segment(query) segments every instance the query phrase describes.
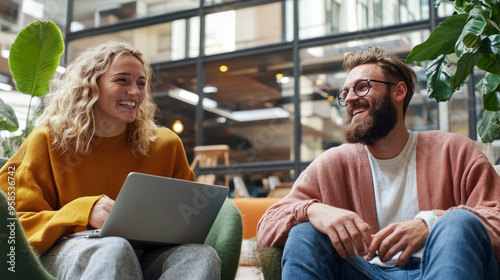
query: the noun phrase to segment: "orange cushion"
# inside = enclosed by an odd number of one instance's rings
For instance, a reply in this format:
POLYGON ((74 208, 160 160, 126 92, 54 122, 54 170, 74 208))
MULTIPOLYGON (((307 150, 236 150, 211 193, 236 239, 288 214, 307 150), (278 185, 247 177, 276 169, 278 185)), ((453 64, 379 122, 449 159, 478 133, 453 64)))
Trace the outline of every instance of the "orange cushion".
POLYGON ((282 198, 236 198, 230 199, 238 208, 242 214, 243 226, 243 239, 250 239, 256 236, 257 225, 260 219, 268 208, 272 205, 280 200, 282 198))

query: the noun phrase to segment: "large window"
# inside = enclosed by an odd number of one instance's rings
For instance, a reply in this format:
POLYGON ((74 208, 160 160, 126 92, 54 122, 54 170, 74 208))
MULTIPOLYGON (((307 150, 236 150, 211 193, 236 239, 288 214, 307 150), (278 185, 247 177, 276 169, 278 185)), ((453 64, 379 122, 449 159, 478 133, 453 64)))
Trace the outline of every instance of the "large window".
MULTIPOLYGON (((67 64, 78 53, 91 46, 113 39, 125 40, 144 52, 152 65, 154 73, 154 96, 159 108, 158 123, 169 128, 180 124, 184 130, 177 132, 184 143, 188 160, 192 162, 195 145, 229 145, 230 168, 200 168, 199 172, 215 172, 242 177, 250 191, 265 183, 264 179, 277 172, 282 181, 292 181, 306 166, 326 149, 343 143, 342 132, 346 109, 340 107, 335 98, 347 75, 341 68, 345 52, 365 49, 370 45, 379 45, 404 59, 415 45, 425 40, 431 31, 425 28, 435 26, 454 11, 453 3, 444 1, 436 10, 431 0, 163 0, 5 0, 0 5, 0 50, 6 54, 16 32, 35 19, 54 19, 66 35, 66 6, 74 8, 69 15, 66 51, 67 64)), ((419 85, 406 114, 406 123, 409 129, 417 131, 437 129, 458 133, 474 138, 483 110, 481 97, 471 98, 471 84, 456 93, 449 102, 438 103, 427 96, 425 68, 412 65, 418 76, 419 85)), ((14 84, 10 76, 2 76, 8 67, 6 59, 0 58, 0 82, 14 84)))
POLYGON ((94 45, 111 40, 121 40, 129 42, 144 53, 152 63, 183 59, 198 56, 199 52, 199 17, 194 17, 187 19, 181 19, 170 22, 139 28, 95 36, 76 40, 70 43, 68 47, 68 54, 70 58, 82 51, 94 45))
POLYGON ((328 35, 332 34, 374 29, 382 27, 423 20, 429 18, 428 9, 428 3, 421 1, 378 0, 354 0, 350 1, 334 0, 299 0, 299 38, 303 39, 328 35))
POLYGON ((71 23, 71 31, 75 32, 86 29, 97 28, 109 25, 116 24, 140 18, 143 18, 195 8, 199 7, 199 0, 138 0, 134 1, 128 0, 73 0, 74 5, 73 16, 73 20, 71 23))
POLYGON ((278 43, 282 41, 282 6, 281 2, 278 2, 270 4, 247 8, 226 11, 210 14, 206 16, 206 23, 205 54, 208 55, 234 51, 242 49, 278 43))
POLYGON ((232 162, 244 163, 264 161, 287 160, 293 160, 293 119, 294 115, 293 80, 291 76, 292 58, 290 50, 262 55, 255 55, 214 61, 206 63, 205 67, 204 108, 204 145, 227 144, 231 147, 230 158, 232 162))
POLYGON ((193 149, 195 145, 195 113, 198 102, 198 96, 195 94, 197 85, 196 82, 196 66, 193 64, 188 64, 184 65, 178 65, 169 68, 153 67, 154 72, 153 80, 154 96, 156 104, 158 105, 159 111, 157 122, 161 125, 176 131, 182 140, 189 159, 193 160, 193 149), (181 125, 180 130, 174 129, 174 124, 181 125))

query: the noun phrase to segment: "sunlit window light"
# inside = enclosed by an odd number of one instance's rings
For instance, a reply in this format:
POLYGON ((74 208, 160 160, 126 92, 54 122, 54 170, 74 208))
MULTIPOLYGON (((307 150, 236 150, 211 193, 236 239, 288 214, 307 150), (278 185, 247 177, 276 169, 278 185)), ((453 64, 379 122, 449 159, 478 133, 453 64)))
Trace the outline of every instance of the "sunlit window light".
POLYGON ((3 83, 0 82, 0 90, 7 91, 12 91, 13 87, 10 85, 3 83))
POLYGON ((66 72, 66 68, 61 66, 58 66, 56 70, 58 73, 63 74, 66 72))

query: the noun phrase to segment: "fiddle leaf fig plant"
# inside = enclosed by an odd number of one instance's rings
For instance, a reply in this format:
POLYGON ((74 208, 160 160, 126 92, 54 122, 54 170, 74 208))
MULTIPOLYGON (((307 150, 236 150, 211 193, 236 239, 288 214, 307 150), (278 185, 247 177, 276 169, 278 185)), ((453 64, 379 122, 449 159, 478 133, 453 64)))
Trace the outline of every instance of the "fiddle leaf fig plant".
MULTIPOLYGON (((31 102, 34 97, 42 97, 49 89, 49 82, 56 71, 59 64, 60 57, 64 51, 64 44, 61 32, 55 23, 51 21, 36 21, 23 28, 16 37, 10 48, 8 61, 11 73, 18 91, 31 96, 26 123, 26 127, 23 131, 20 141, 24 141, 33 128, 33 123, 30 117, 31 102)), ((16 131, 19 127, 13 109, 2 101, 0 104, 0 130, 16 131)), ((5 147, 7 139, 3 141, 4 156, 8 157, 12 156, 5 147)))
MULTIPOLYGON (((439 102, 450 100, 454 92, 465 86, 470 76, 476 68, 484 71, 485 73, 481 80, 476 84, 475 89, 483 99, 484 111, 483 118, 478 128, 478 132, 483 142, 487 143, 491 142, 500 135, 500 29, 500 0, 458 0, 446 2, 454 2, 456 12, 436 27, 425 42, 414 47, 406 58, 406 63, 417 62, 427 62, 426 68, 427 88, 429 96, 439 102)), ((434 6, 438 6, 446 0, 436 0, 434 6)))

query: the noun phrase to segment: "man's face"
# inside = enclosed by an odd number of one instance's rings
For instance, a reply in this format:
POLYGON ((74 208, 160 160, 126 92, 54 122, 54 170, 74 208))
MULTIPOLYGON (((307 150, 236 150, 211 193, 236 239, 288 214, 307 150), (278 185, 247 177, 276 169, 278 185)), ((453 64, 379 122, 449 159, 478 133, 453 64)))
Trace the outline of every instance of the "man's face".
MULTIPOLYGON (((346 108, 347 115, 343 132, 344 140, 350 143, 361 143, 369 146, 386 137, 395 126, 397 121, 397 110, 391 98, 391 87, 382 83, 370 82, 370 91, 366 96, 362 97, 357 96, 351 88, 346 98, 347 105, 346 108)), ((361 79, 374 79, 384 81, 388 81, 387 79, 376 64, 366 64, 355 67, 349 74, 344 85, 346 87, 351 86, 361 79)))

